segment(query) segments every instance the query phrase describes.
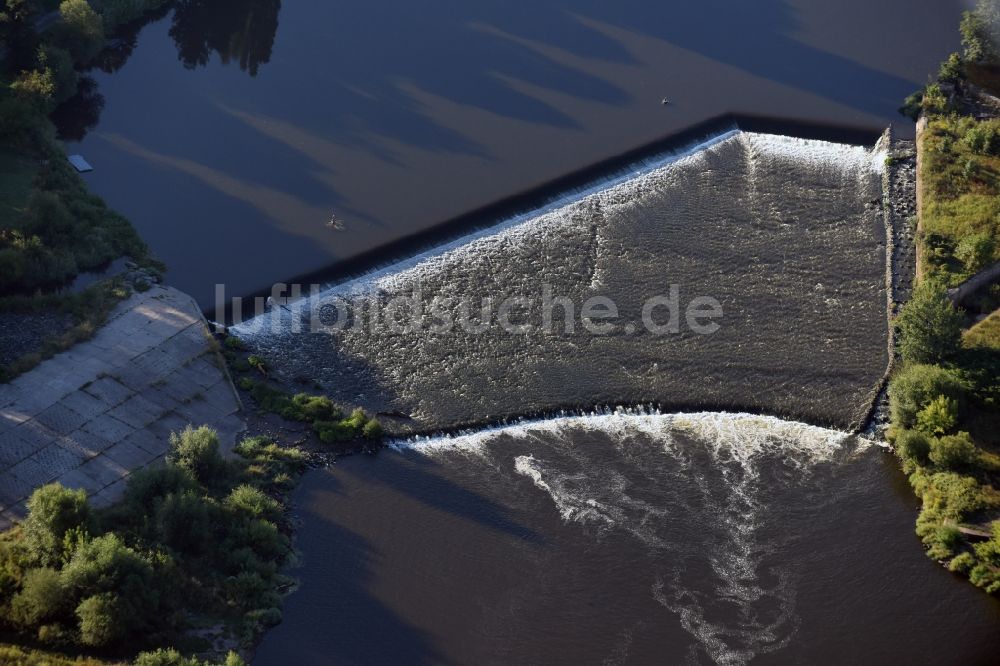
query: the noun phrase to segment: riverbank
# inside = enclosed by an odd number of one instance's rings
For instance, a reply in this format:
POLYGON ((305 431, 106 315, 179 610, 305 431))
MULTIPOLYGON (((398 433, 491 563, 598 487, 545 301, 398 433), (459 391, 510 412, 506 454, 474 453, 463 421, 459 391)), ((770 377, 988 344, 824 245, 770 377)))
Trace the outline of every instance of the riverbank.
POLYGON ((999 250, 996 221, 1000 197, 995 181, 1000 165, 1000 101, 982 86, 990 83, 984 72, 996 72, 999 62, 984 60, 984 46, 994 33, 973 27, 993 20, 984 8, 987 2, 963 20, 964 53, 951 56, 942 66, 938 81, 916 96, 922 108, 917 137, 919 222, 916 243, 919 261, 912 300, 902 308, 896 321, 901 361, 888 388, 892 425, 887 434, 922 505, 916 528, 929 556, 992 594, 1000 592, 1000 453, 1000 384, 1000 338, 994 325, 998 291, 985 280, 980 295, 957 298, 955 289, 994 264, 999 250), (969 310, 958 309, 958 300, 969 310))
POLYGON ((162 1, 102 2, 100 14, 82 0, 67 0, 53 13, 51 3, 31 2, 9 4, 0 9, 0 37, 6 46, 0 66, 0 257, 0 358, 0 381, 6 381, 94 334, 118 302, 134 287, 142 289, 158 281, 164 266, 154 259, 129 222, 90 192, 68 161, 49 116, 59 105, 72 99, 86 78, 78 72, 93 63, 108 43, 105 35, 162 1), (129 257, 129 270, 103 272, 129 257), (98 282, 87 289, 77 283, 98 282))

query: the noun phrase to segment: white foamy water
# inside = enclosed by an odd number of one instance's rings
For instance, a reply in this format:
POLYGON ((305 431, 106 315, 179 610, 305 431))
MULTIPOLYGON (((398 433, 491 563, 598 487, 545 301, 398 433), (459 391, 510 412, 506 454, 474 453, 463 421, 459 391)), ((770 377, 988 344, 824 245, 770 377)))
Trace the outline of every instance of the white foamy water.
POLYGON ((479 431, 392 442, 394 448, 433 457, 445 464, 462 466, 464 460, 485 460, 490 468, 506 468, 531 482, 532 486, 549 497, 563 524, 585 530, 597 540, 613 539, 617 533, 639 541, 658 561, 677 562, 678 567, 648 571, 650 595, 697 641, 698 649, 718 664, 745 664, 758 654, 779 650, 795 636, 799 621, 795 609, 797 569, 780 563, 782 540, 768 523, 768 495, 775 485, 807 486, 816 467, 852 460, 876 443, 835 430, 749 414, 712 413, 666 414, 653 410, 621 409, 516 423, 479 431), (591 441, 600 434, 608 449, 603 454, 580 450, 576 444, 582 436, 591 441))
POLYGON ((287 308, 273 308, 232 327, 233 331, 242 337, 250 338, 261 333, 288 329, 317 302, 337 296, 356 296, 408 286, 426 276, 436 274, 445 266, 461 262, 468 256, 487 252, 498 244, 522 242, 543 230, 567 221, 561 209, 588 203, 629 205, 641 198, 643 194, 662 185, 672 171, 697 166, 715 146, 731 142, 740 142, 752 155, 789 160, 819 170, 820 174, 840 180, 843 173, 882 174, 887 151, 845 144, 777 135, 763 134, 733 129, 676 152, 669 152, 634 165, 598 182, 563 194, 541 207, 510 218, 345 281, 328 285, 319 293, 288 304, 287 308))

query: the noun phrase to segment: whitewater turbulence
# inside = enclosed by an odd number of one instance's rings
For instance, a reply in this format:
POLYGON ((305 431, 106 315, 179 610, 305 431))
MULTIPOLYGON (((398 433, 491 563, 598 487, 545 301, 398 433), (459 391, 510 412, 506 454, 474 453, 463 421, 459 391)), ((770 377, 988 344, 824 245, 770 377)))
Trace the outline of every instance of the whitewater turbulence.
POLYGON ((721 664, 744 664, 756 655, 780 649, 792 639, 798 626, 795 585, 799 577, 810 574, 783 552, 790 538, 785 530, 796 524, 778 514, 790 510, 777 499, 783 493, 794 492, 805 511, 822 512, 825 506, 823 472, 865 452, 872 443, 840 432, 767 417, 717 413, 665 414, 649 411, 619 410, 610 412, 521 423, 467 434, 400 441, 393 446, 454 465, 473 468, 487 485, 496 483, 510 472, 529 481, 534 489, 547 495, 567 529, 583 529, 596 540, 632 539, 642 545, 646 561, 634 562, 635 575, 645 576, 649 596, 666 611, 658 622, 679 624, 693 639, 690 657, 702 654, 721 664))
POLYGON ((379 412, 410 415, 402 426, 422 430, 497 422, 522 415, 618 404, 657 404, 674 408, 761 412, 846 428, 862 419, 886 365, 885 231, 880 207, 883 154, 862 147, 734 131, 632 178, 617 177, 568 204, 513 221, 368 277, 330 288, 321 298, 342 295, 360 312, 378 311, 401 296, 426 305, 437 297, 438 313, 404 311, 402 321, 309 332, 312 298, 273 311, 235 328, 284 373, 318 380, 333 397, 379 412), (717 332, 704 336, 684 327, 663 335, 641 326, 643 306, 652 298, 669 295, 676 288, 681 306, 700 296, 715 299, 723 308, 717 332), (513 295, 535 300, 513 316, 530 330, 514 334, 487 320, 483 330, 437 329, 442 316, 457 321, 468 314, 460 303, 499 302, 513 295), (615 302, 620 323, 612 333, 596 335, 579 324, 583 302, 598 295, 615 302), (556 331, 546 332, 540 304, 544 290, 570 304, 575 330, 562 325, 568 309, 555 306, 556 331))

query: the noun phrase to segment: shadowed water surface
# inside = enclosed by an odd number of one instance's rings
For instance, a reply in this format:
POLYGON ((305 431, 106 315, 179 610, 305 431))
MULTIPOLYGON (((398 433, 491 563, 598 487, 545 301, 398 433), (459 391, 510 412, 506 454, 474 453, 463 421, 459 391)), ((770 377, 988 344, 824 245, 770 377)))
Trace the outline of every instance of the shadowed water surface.
POLYGON ((284 622, 266 636, 254 662, 263 665, 293 663, 618 664, 991 663, 1000 645, 1000 604, 925 558, 911 529, 915 506, 910 492, 885 451, 837 432, 757 416, 712 414, 670 415, 617 413, 534 422, 467 435, 403 443, 398 451, 344 460, 330 470, 309 474, 298 494, 303 527, 300 533, 302 587, 285 602, 284 622))
POLYGON ((959 0, 914 4, 903 0, 860 1, 780 0, 672 2, 569 0, 444 2, 240 1, 179 0, 175 9, 123 41, 86 93, 66 120, 64 134, 96 169, 86 176, 89 185, 129 218, 171 270, 168 279, 209 307, 217 281, 240 295, 349 258, 482 205, 727 113, 750 114, 877 129, 902 120, 895 112, 903 97, 925 82, 946 54, 958 47, 959 0), (343 232, 325 227, 332 213, 343 221, 343 232))

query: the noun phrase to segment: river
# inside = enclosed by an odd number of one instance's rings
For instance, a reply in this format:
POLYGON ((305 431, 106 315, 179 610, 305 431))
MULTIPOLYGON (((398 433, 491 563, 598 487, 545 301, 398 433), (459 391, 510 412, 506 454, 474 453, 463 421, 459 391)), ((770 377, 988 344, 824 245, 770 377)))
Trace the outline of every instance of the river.
POLYGON ((958 44, 959 0, 914 4, 903 0, 782 0, 670 2, 575 0, 542 0, 514 5, 498 0, 435 3, 249 0, 214 2, 179 0, 172 11, 125 39, 119 54, 91 74, 95 82, 64 124, 70 153, 82 153, 96 169, 85 177, 89 186, 130 219, 169 269, 168 280, 210 308, 218 282, 232 295, 245 295, 352 258, 583 167, 731 113, 861 128, 875 134, 892 122, 905 134, 913 129, 895 110, 958 44), (334 214, 343 230, 326 226, 334 214))
POLYGON ((467 435, 405 443, 399 450, 344 460, 329 470, 311 472, 297 493, 302 587, 287 600, 283 623, 266 635, 254 664, 713 664, 993 664, 1000 645, 1000 604, 926 558, 912 529, 917 504, 889 452, 833 431, 750 415, 693 414, 681 416, 619 413, 547 420, 467 435))
POLYGON ((295 494, 300 588, 285 600, 284 621, 264 637, 255 664, 594 664, 993 663, 1000 648, 1000 604, 926 558, 912 529, 918 505, 889 451, 845 432, 866 415, 888 362, 882 181, 885 154, 871 147, 884 126, 912 134, 895 109, 958 44, 959 2, 770 0, 669 3, 548 0, 515 4, 490 0, 436 3, 249 0, 211 3, 181 0, 159 16, 133 27, 60 118, 66 146, 95 165, 87 184, 130 218, 168 268, 167 280, 211 307, 219 283, 229 297, 267 291, 272 283, 307 274, 327 287, 317 298, 273 310, 238 329, 281 375, 319 385, 337 399, 382 413, 402 431, 454 433, 401 439, 375 456, 356 456, 308 474, 295 494), (363 311, 416 294, 539 298, 545 284, 578 308, 590 298, 610 298, 620 315, 612 332, 538 330, 545 317, 529 308, 514 318, 531 329, 427 332, 422 314, 398 329, 391 318, 340 331, 327 320, 310 332, 308 304, 334 296, 363 311), (711 298, 714 329, 651 330, 641 315, 648 300, 673 294, 684 300, 711 298), (543 186, 623 154, 622 160, 543 186))

